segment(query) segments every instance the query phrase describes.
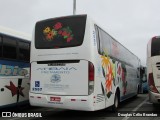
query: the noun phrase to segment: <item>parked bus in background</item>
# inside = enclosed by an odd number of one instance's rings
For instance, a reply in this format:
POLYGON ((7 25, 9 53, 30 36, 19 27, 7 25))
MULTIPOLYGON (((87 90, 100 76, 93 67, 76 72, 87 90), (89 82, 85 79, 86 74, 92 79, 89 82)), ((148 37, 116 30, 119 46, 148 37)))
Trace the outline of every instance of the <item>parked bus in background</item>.
POLYGON ((147 76, 149 88, 149 101, 153 103, 160 103, 160 36, 155 36, 157 37, 153 37, 148 43, 147 48, 147 76))
POLYGON ((28 101, 29 83, 29 70, 30 50, 30 43, 31 37, 23 33, 12 30, 7 28, 1 27, 0 28, 0 97, 1 95, 0 102, 0 108, 5 107, 11 106, 23 103, 27 101, 28 101))
POLYGON ((142 66, 141 69, 140 73, 141 75, 142 89, 142 93, 148 93, 148 87, 147 76, 146 67, 142 66))
POLYGON ((35 26, 35 31, 33 35, 33 42, 31 42, 31 85, 29 95, 30 104, 34 106, 38 106, 69 109, 76 110, 93 111, 103 109, 112 106, 113 110, 117 110, 119 103, 124 100, 137 95, 138 88, 140 83, 140 61, 137 57, 102 29, 90 18, 86 15, 77 15, 73 16, 69 16, 57 18, 50 19, 37 22, 35 26))

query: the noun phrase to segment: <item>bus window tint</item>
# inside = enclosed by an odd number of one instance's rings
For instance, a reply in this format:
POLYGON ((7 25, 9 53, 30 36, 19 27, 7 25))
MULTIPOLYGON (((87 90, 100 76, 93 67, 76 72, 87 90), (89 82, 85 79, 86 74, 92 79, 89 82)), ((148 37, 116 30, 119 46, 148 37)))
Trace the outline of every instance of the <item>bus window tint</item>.
POLYGON ((16 41, 13 40, 8 37, 4 37, 3 40, 3 57, 5 58, 16 59, 17 55, 16 52, 17 54, 16 45, 17 47, 16 41))
POLYGON ((107 52, 107 54, 111 55, 110 54, 110 37, 106 32, 99 28, 99 32, 100 42, 100 54, 102 54, 102 55, 107 52))
POLYGON ((2 37, 0 35, 0 57, 2 57, 2 37))
POLYGON ((151 48, 151 56, 156 56, 160 55, 160 38, 153 38, 151 48))
POLYGON ((83 42, 84 37, 86 22, 86 15, 81 15, 83 16, 67 17, 63 18, 59 18, 51 19, 39 22, 36 24, 35 33, 35 47, 38 49, 51 49, 62 48, 80 46, 83 42))
POLYGON ((24 42, 20 42, 18 43, 19 45, 19 59, 25 61, 29 61, 30 59, 30 47, 29 43, 24 42))

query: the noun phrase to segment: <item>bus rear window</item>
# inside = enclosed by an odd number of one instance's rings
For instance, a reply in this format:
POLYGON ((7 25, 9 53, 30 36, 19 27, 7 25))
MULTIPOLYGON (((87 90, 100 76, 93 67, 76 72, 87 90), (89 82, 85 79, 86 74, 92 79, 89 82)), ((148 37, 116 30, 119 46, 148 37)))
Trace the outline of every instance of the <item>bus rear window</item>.
POLYGON ((151 52, 151 56, 156 56, 160 55, 160 38, 154 38, 152 39, 151 52))
POLYGON ((35 47, 38 49, 53 49, 71 47, 80 46, 83 42, 85 30, 86 22, 86 15, 78 15, 76 16, 64 17, 51 19, 42 21, 36 23, 35 32, 35 47))

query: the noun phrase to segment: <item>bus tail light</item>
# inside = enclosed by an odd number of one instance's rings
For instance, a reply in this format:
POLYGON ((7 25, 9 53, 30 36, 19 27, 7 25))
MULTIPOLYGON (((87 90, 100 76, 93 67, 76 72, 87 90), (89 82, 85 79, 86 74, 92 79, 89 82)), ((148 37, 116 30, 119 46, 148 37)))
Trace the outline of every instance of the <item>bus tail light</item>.
POLYGON ((89 80, 88 93, 89 95, 93 93, 94 89, 94 76, 95 78, 94 71, 94 65, 90 62, 89 61, 88 68, 88 80, 89 80))
POLYGON ((155 86, 153 75, 153 73, 149 73, 149 76, 148 81, 149 87, 152 92, 159 93, 156 87, 155 86))

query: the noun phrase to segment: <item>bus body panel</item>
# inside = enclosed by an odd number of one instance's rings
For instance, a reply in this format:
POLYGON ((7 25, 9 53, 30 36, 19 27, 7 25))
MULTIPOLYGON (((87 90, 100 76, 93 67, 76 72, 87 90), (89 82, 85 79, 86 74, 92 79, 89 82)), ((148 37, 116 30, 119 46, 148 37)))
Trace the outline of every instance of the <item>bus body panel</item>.
POLYGON ((148 42, 147 47, 147 78, 149 86, 149 101, 153 103, 160 103, 160 48, 159 50, 160 43, 159 45, 160 41, 160 40, 158 36, 154 37, 148 42), (150 80, 149 75, 152 74, 153 76, 152 81, 150 80), (152 90, 154 87, 154 91, 152 90), (156 93, 155 91, 156 89, 156 93))
POLYGON ((61 95, 88 95, 88 61, 82 60, 65 60, 61 61, 57 61, 57 62, 52 61, 48 61, 45 63, 40 63, 32 62, 32 66, 31 73, 35 72, 33 73, 31 77, 31 92, 36 93, 46 94, 61 95))
POLYGON ((158 93, 153 92, 149 91, 149 101, 153 103, 157 103, 156 104, 160 102, 160 94, 158 93))
MULTIPOLYGON (((29 93, 29 97, 31 105, 36 106, 53 107, 58 108, 62 108, 76 110, 80 110, 93 111, 103 109, 113 105, 116 92, 119 91, 120 93, 120 101, 122 101, 133 96, 137 95, 137 87, 139 84, 139 71, 138 69, 140 65, 140 60, 136 56, 129 52, 121 45, 123 55, 127 51, 128 57, 131 61, 131 64, 127 64, 121 60, 116 59, 112 57, 107 54, 100 54, 98 50, 98 42, 95 24, 91 19, 87 16, 84 38, 82 45, 74 47, 63 48, 53 49, 35 49, 35 42, 32 42, 31 47, 31 88, 29 93), (53 70, 53 74, 58 73, 57 70, 65 69, 64 66, 60 66, 52 64, 50 67, 49 62, 53 63, 55 62, 59 64, 63 61, 75 61, 79 60, 79 63, 64 64, 67 69, 71 69, 70 74, 65 75, 60 73, 57 76, 52 74, 49 70, 53 70), (93 93, 91 94, 88 93, 89 89, 89 63, 92 63, 94 67, 94 72, 93 93), (61 82, 63 83, 60 89, 55 90, 44 90, 44 84, 53 84, 53 87, 57 85, 57 88, 61 82), (71 89, 66 90, 62 89, 63 85, 69 85, 71 89), (37 81, 39 89, 35 89, 35 81, 37 81), (64 83, 65 79, 71 82, 64 83), (52 80, 58 83, 51 83, 52 80), (77 87, 76 88, 72 87, 72 85, 77 87), (46 62, 47 60, 47 64, 42 64, 46 62)), ((111 48, 106 48, 108 49, 116 54, 117 54, 117 49, 111 48)), ((113 40, 113 45, 118 44, 118 42, 113 40)), ((32 38, 35 38, 35 33, 32 38)), ((128 60, 127 57, 124 59, 128 60)), ((113 39, 112 37, 108 39, 113 39)), ((118 56, 121 57, 121 55, 118 56)))
POLYGON ((32 92, 29 93, 30 99, 30 104, 34 106, 50 107, 59 108, 74 110, 92 111, 94 111, 93 101, 93 97, 92 95, 90 96, 63 96, 49 95, 30 93, 32 92))
POLYGON ((29 93, 28 95, 29 87, 29 78, 19 77, 4 77, 0 79, 1 83, 0 87, 2 91, 1 91, 0 95, 2 96, 1 99, 0 106, 3 107, 13 104, 19 103, 22 102, 28 101, 29 93), (17 91, 18 83, 19 81, 20 83, 21 79, 22 81, 21 85, 19 85, 19 90, 20 88, 19 94, 17 91))
POLYGON ((29 70, 30 50, 30 43, 31 37, 29 34, 25 34, 19 31, 17 31, 7 28, 0 26, 0 90, 1 88, 0 97, 1 95, 0 104, 0 108, 10 107, 11 106, 15 106, 19 104, 26 104, 28 101, 29 93, 28 95, 29 87, 29 70))
MULTIPOLYGON (((4 89, 4 91, 0 93, 1 96, 4 96, 2 97, 1 98, 0 106, 2 106, 15 103, 17 102, 17 96, 15 95, 13 96, 11 91, 10 90, 6 88, 8 84, 9 87, 10 83, 10 78, 6 79, 8 78, 3 78, 5 79, 1 79, 1 84, 0 85, 1 89, 4 89)), ((18 80, 19 79, 15 78, 14 79, 12 78, 13 79, 11 85, 12 84, 17 86, 18 82, 18 80)))
MULTIPOLYGON (((152 65, 153 73, 154 78, 155 80, 154 79, 155 85, 156 87, 160 87, 160 71, 158 67, 158 65, 152 65)), ((160 91, 159 90, 159 92, 160 92, 160 91)))
POLYGON ((149 66, 151 67, 147 67, 150 69, 150 73, 148 70, 148 74, 151 73, 153 73, 154 82, 156 87, 159 92, 160 92, 160 68, 159 70, 160 66, 159 68, 160 65, 159 60, 160 62, 160 57, 159 56, 156 56, 148 58, 151 60, 149 60, 150 64, 149 66))
POLYGON ((0 94, 1 96, 0 107, 8 107, 12 105, 15 105, 22 102, 23 103, 28 101, 29 95, 28 93, 29 89, 29 63, 25 63, 21 61, 15 61, 2 59, 1 61, 0 59, 0 82, 1 82, 0 86, 1 90, 0 94))

